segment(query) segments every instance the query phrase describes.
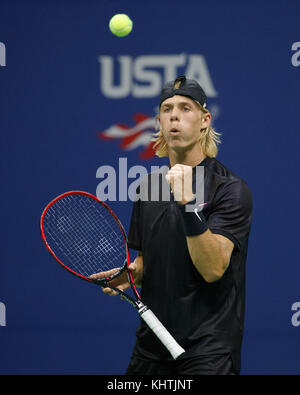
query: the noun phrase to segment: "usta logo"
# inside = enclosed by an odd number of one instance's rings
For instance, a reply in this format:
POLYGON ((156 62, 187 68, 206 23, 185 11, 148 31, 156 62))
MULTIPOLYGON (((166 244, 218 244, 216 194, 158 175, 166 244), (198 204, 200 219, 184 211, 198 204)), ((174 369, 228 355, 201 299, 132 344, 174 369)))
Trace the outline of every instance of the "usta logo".
POLYGON ((149 98, 159 96, 162 85, 167 81, 174 80, 179 74, 184 74, 189 78, 197 80, 204 90, 209 98, 217 97, 217 92, 213 84, 206 61, 204 56, 199 54, 180 54, 176 55, 144 55, 134 58, 128 55, 119 55, 116 60, 110 56, 100 55, 98 59, 100 66, 100 91, 106 97, 112 99, 118 99, 127 97, 131 95, 135 98, 149 98), (114 77, 117 73, 115 70, 116 62, 119 68, 119 84, 114 84, 114 77))

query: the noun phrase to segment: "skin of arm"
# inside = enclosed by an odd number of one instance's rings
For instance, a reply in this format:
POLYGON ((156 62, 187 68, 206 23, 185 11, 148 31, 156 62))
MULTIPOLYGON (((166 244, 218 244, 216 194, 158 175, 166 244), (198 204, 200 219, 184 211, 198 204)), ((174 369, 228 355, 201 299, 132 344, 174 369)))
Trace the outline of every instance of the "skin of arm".
POLYGON ((201 235, 191 237, 187 237, 187 243, 190 256, 195 267, 202 276, 206 282, 213 282, 221 278, 229 264, 234 245, 232 241, 221 235, 212 233, 209 229, 201 235))
MULTIPOLYGON (((221 235, 212 233, 209 229, 200 235, 191 237, 187 236, 187 243, 190 256, 195 267, 202 276, 206 282, 213 282, 221 278, 229 265, 231 256, 234 246, 233 242, 227 238, 221 235)), ((180 204, 185 204, 194 199, 194 195, 192 191, 192 167, 180 164, 177 164, 172 167, 166 176, 166 180, 170 185, 176 201, 180 204)))

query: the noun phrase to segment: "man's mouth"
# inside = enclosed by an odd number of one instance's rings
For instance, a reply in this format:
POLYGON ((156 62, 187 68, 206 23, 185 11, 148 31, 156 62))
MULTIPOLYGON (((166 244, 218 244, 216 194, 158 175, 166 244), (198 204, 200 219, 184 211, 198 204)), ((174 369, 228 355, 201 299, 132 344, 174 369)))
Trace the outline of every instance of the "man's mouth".
POLYGON ((173 128, 170 130, 170 134, 172 135, 176 135, 180 133, 180 130, 175 128, 173 128))

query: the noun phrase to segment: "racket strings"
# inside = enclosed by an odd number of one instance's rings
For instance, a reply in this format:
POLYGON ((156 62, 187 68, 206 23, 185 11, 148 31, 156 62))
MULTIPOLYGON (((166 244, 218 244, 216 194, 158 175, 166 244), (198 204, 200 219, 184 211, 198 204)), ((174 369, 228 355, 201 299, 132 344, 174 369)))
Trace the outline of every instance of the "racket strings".
POLYGON ((123 265, 125 258, 124 238, 120 227, 117 222, 104 205, 86 195, 72 194, 63 197, 50 206, 44 217, 43 226, 47 242, 58 259, 70 269, 86 277, 92 274, 112 269, 123 265))

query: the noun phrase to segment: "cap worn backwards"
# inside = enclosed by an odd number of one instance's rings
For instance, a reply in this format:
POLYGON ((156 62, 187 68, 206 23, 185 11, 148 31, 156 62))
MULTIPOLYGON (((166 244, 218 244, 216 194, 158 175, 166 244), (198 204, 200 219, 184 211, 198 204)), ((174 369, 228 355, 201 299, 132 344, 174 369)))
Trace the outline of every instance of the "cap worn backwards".
POLYGON ((166 83, 162 89, 161 94, 160 105, 167 99, 176 95, 180 95, 189 97, 197 101, 205 108, 207 99, 206 95, 204 91, 197 81, 191 79, 187 79, 185 75, 176 77, 175 81, 170 81, 166 83))

